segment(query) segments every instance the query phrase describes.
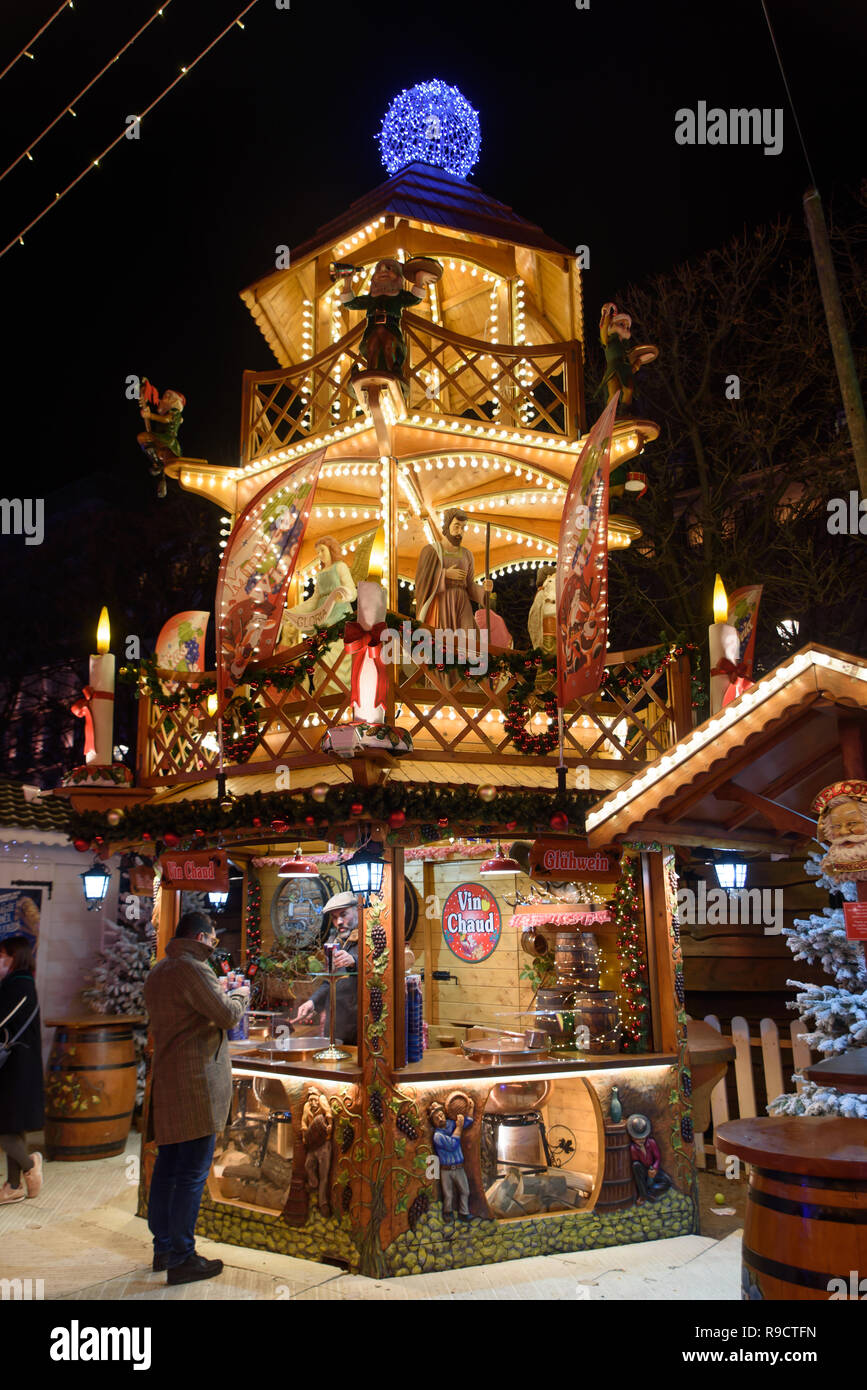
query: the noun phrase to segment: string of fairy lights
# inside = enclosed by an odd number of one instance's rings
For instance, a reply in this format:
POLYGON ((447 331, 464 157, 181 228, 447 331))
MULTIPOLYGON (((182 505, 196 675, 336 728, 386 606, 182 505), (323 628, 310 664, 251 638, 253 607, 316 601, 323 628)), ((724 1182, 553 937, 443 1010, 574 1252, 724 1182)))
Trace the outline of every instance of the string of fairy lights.
POLYGON ((58 123, 67 115, 75 118, 77 114, 76 108, 82 99, 150 26, 159 18, 163 17, 172 0, 162 0, 162 4, 150 17, 100 70, 96 75, 67 102, 62 107, 54 118, 0 174, 0 182, 26 158, 30 163, 34 161, 33 151, 58 123))
MULTIPOLYGON (((120 142, 128 138, 130 127, 126 123, 124 129, 102 149, 96 157, 90 160, 64 188, 56 192, 53 201, 47 204, 14 235, 8 243, 0 249, 0 259, 4 256, 17 244, 24 246, 24 237, 94 169, 100 167, 101 163, 120 142)), ((243 18, 256 4, 258 0, 249 0, 242 10, 221 30, 189 64, 182 66, 180 73, 166 86, 152 102, 136 115, 135 119, 139 123, 157 107, 165 98, 216 46, 235 27, 244 28, 243 18)))

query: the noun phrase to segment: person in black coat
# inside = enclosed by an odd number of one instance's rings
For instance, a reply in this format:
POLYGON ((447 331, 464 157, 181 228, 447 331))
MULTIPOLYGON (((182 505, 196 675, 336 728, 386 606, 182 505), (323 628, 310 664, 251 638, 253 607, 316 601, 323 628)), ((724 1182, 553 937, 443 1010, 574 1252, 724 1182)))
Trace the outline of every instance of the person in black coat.
POLYGON ((43 1128, 44 1100, 40 1021, 34 975, 33 949, 25 935, 13 935, 0 940, 0 1042, 11 1041, 23 1024, 27 1024, 0 1070, 0 1147, 7 1155, 8 1179, 0 1190, 0 1204, 15 1202, 37 1195, 42 1185, 42 1157, 40 1153, 30 1156, 25 1133, 43 1128))
MULTIPOLYGON (((335 971, 344 972, 337 981, 335 991, 335 1038, 353 1046, 357 1041, 358 1005, 358 991, 359 917, 356 894, 345 892, 329 898, 323 909, 323 920, 328 923, 326 939, 337 943, 333 964, 335 971)), ((307 1023, 316 1013, 323 1016, 322 1028, 327 1036, 330 1026, 330 983, 326 979, 301 1006, 293 1022, 307 1023)))

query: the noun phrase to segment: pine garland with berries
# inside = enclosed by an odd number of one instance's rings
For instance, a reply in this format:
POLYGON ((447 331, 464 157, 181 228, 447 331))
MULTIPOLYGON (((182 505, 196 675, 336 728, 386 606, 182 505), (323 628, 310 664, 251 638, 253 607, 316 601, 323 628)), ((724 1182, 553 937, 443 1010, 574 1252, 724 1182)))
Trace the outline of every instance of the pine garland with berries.
POLYGON ((247 868, 246 888, 247 892, 245 922, 245 935, 247 970, 248 975, 255 973, 250 967, 257 967, 261 954, 262 943, 261 930, 261 912, 262 894, 261 885, 254 865, 250 863, 247 868))
POLYGON ((635 860, 625 858, 613 898, 613 910, 618 929, 618 953, 621 969, 622 995, 624 999, 622 1023, 623 1028, 621 1048, 624 1053, 643 1053, 649 1050, 649 1028, 650 1008, 648 970, 640 925, 641 900, 637 883, 637 865, 635 860))

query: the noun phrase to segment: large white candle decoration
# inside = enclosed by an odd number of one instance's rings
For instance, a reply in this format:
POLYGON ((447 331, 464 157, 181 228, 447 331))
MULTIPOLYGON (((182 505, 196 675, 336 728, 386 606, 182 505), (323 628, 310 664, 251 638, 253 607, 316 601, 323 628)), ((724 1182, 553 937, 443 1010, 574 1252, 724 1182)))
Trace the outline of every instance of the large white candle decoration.
POLYGON ((357 588, 358 631, 346 646, 353 652, 352 689, 354 718, 362 723, 381 724, 385 721, 386 676, 381 653, 381 632, 385 622, 387 605, 385 591, 376 581, 360 581, 357 588))
POLYGON ((726 660, 736 665, 739 659, 739 638, 736 628, 727 622, 728 612, 728 600, 721 576, 716 574, 713 598, 713 609, 714 621, 708 629, 709 651, 709 679, 710 713, 715 715, 723 706, 724 698, 732 679, 728 672, 719 670, 721 661, 726 660))
POLYGON ((113 760, 113 717, 115 686, 115 656, 110 653, 110 627, 107 607, 102 607, 97 628, 97 653, 89 657, 89 675, 90 707, 93 731, 92 747, 86 747, 86 762, 109 766, 113 760))

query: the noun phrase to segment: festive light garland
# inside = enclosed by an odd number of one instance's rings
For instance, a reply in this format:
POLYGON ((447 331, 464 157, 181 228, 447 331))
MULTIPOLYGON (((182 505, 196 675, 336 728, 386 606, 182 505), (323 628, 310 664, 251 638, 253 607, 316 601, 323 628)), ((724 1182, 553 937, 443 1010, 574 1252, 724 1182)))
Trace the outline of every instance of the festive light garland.
POLYGON ((686 652, 691 655, 691 708, 699 708, 707 704, 708 699, 701 674, 701 649, 694 643, 677 638, 667 639, 663 633, 663 643, 644 657, 638 670, 622 674, 613 668, 607 668, 602 688, 612 694, 627 696, 641 689, 643 682, 654 678, 686 652))
POLYGON ((255 972, 260 958, 262 945, 261 930, 261 912, 262 892, 260 882, 253 866, 249 865, 247 871, 247 895, 245 925, 246 933, 246 946, 247 974, 251 977, 255 972))
POLYGON ((622 1015, 623 1030, 622 1051, 632 1053, 643 1053, 649 1051, 649 1014, 650 1006, 647 964, 640 926, 640 911, 641 901, 636 879, 637 872, 635 860, 624 859, 621 877, 615 889, 613 900, 614 917, 618 927, 618 956, 620 961, 622 986, 625 999, 622 1015))
POLYGON ((503 832, 534 835, 550 830, 583 834, 585 813, 599 795, 593 790, 565 793, 515 788, 499 789, 494 808, 481 812, 490 818, 484 825, 478 822, 483 803, 475 786, 446 786, 391 783, 366 789, 347 783, 330 787, 323 801, 308 792, 249 793, 221 805, 218 800, 128 804, 118 824, 110 824, 106 813, 90 810, 71 814, 68 834, 85 853, 92 845, 154 843, 159 853, 159 841, 202 848, 235 830, 244 840, 284 838, 324 839, 339 846, 347 843, 343 830, 359 822, 388 823, 391 816, 401 812, 408 840, 415 826, 423 842, 441 841, 446 831, 484 837, 503 832))
POLYGON ((393 99, 384 117, 380 131, 377 136, 383 164, 391 176, 415 161, 438 167, 465 179, 478 160, 481 143, 479 117, 458 88, 449 86, 437 78, 404 90, 393 99))

